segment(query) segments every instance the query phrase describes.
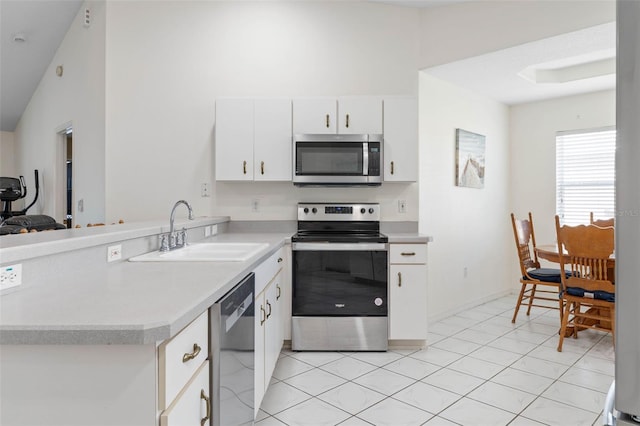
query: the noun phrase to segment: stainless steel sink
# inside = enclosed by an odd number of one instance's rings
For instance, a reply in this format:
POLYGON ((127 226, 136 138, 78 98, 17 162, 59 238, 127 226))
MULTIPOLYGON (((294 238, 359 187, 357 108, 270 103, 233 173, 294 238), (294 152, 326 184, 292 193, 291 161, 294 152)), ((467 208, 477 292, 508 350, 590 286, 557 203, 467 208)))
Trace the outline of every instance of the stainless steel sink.
POLYGON ((194 243, 181 248, 165 252, 156 251, 137 256, 129 259, 129 261, 138 262, 184 262, 195 261, 200 262, 204 261, 215 262, 235 262, 246 261, 267 247, 268 243, 243 243, 221 242, 216 242, 212 243, 194 243))

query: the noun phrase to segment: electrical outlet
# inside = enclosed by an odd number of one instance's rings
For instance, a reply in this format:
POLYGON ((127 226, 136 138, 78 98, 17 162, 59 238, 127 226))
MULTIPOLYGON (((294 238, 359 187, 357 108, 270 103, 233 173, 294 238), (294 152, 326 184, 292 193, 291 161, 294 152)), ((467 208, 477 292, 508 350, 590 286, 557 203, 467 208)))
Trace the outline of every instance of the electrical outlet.
POLYGON ((406 213, 406 200, 398 200, 398 212, 401 213, 406 213))
POLYGON ((259 210, 259 200, 255 199, 254 198, 251 202, 251 206, 252 212, 258 212, 259 210))
POLYGON ((122 248, 120 244, 112 246, 109 246, 107 252, 107 262, 111 262, 122 259, 122 248))
POLYGON ((21 285, 22 273, 22 269, 21 264, 16 264, 14 265, 4 266, 0 268, 0 290, 4 290, 13 287, 21 285))
POLYGON ((208 197, 210 196, 209 185, 208 183, 202 183, 201 186, 201 197, 208 197))
POLYGON ((204 229, 204 237, 206 238, 210 236, 211 236, 211 226, 205 226, 204 229))

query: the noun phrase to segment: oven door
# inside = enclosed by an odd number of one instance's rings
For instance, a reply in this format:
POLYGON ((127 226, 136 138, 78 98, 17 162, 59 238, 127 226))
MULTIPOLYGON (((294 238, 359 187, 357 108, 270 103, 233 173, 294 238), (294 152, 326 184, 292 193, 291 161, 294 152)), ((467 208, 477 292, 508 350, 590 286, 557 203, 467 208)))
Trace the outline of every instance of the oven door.
POLYGON ((292 316, 345 317, 366 317, 387 316, 388 309, 387 282, 387 245, 382 243, 293 243, 292 248, 293 257, 292 280, 292 316))

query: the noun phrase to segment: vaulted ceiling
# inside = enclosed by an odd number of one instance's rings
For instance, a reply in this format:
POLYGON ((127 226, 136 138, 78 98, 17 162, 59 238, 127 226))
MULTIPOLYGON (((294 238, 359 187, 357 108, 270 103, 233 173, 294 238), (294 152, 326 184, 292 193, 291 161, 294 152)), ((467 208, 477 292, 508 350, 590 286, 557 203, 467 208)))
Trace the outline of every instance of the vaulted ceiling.
MULTIPOLYGON (((615 25, 612 23, 577 32, 551 38, 436 67, 425 71, 437 77, 485 94, 503 102, 510 104, 606 89, 614 86, 614 75, 609 72, 615 56, 615 25), (573 82, 560 84, 552 80, 573 78, 573 82)), ((13 131, 44 73, 52 60, 71 23, 82 5, 83 0, 0 0, 0 90, 2 94, 0 104, 0 131, 13 131)), ((471 0, 369 0, 402 6, 419 8, 444 6, 471 0)))

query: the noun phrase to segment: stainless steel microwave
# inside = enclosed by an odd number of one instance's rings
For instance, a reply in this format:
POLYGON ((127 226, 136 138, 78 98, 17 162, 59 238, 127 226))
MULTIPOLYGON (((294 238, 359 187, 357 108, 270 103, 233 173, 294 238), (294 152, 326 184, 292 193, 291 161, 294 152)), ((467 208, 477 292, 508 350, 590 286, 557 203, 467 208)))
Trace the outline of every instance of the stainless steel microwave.
POLYGON ((293 138, 293 184, 299 186, 362 186, 380 186, 383 179, 383 137, 379 134, 362 134, 346 135, 324 134, 295 134, 293 138))

